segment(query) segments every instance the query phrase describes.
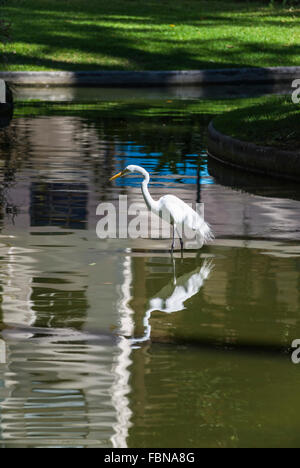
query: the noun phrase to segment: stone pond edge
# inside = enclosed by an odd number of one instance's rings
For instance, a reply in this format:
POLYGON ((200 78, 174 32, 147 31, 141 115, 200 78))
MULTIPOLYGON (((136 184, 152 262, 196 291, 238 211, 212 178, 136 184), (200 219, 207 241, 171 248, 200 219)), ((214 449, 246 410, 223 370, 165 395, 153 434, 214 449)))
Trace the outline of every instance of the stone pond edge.
POLYGON ((284 150, 267 146, 259 146, 253 143, 242 141, 223 134, 214 127, 213 121, 211 121, 208 127, 208 139, 207 144, 209 157, 215 159, 224 164, 241 169, 253 172, 280 178, 299 181, 300 179, 300 152, 284 150))
POLYGON ((251 84, 268 83, 285 83, 290 82, 292 87, 292 81, 300 77, 300 66, 294 67, 237 68, 219 69, 175 71, 24 71, 4 71, 0 72, 0 78, 11 84, 18 86, 152 86, 193 85, 226 84, 243 84, 247 83, 251 84))

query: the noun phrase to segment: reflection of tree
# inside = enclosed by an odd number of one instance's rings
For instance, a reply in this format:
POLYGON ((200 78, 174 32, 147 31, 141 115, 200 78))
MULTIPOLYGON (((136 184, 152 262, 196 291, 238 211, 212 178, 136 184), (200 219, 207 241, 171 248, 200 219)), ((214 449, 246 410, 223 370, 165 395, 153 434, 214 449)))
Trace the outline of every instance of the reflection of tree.
MULTIPOLYGON (((100 141, 108 140, 117 144, 121 142, 134 141, 134 145, 141 146, 146 158, 155 156, 157 160, 155 171, 160 172, 164 169, 174 174, 185 174, 187 161, 191 161, 196 163, 197 159, 203 148, 203 135, 207 121, 206 117, 202 118, 193 115, 184 117, 179 124, 176 118, 170 116, 141 119, 134 117, 128 117, 126 120, 122 119, 103 118, 99 117, 96 123, 100 141)), ((94 121, 91 125, 95 125, 94 121)))
POLYGON ((30 146, 28 130, 12 123, 11 126, 0 129, 0 164, 1 162, 0 177, 1 182, 0 189, 0 201, 2 209, 2 214, 3 216, 3 211, 13 217, 17 214, 17 207, 10 203, 8 193, 11 187, 16 180, 16 174, 22 167, 27 158, 30 151, 30 146))
POLYGON ((70 229, 86 229, 87 210, 88 192, 86 184, 56 183, 33 183, 31 185, 31 226, 57 226, 70 229))
MULTIPOLYGON (((300 299, 298 258, 290 258, 265 255, 266 251, 252 248, 227 247, 214 247, 214 269, 200 293, 193 296, 185 303, 186 310, 164 317, 160 312, 153 312, 151 319, 153 341, 150 347, 141 352, 138 348, 131 353, 132 390, 130 402, 132 425, 129 430, 128 446, 152 447, 165 446, 172 440, 172 447, 212 446, 227 447, 243 446, 255 439, 255 446, 263 443, 260 439, 262 434, 272 441, 274 436, 274 428, 269 421, 280 423, 278 412, 287 420, 286 413, 289 409, 290 378, 298 379, 295 373, 290 374, 290 367, 277 350, 289 349, 292 339, 300 333, 299 311, 300 299), (274 387, 281 390, 270 398, 270 393, 274 387)), ((142 324, 143 314, 152 298, 167 293, 168 285, 172 283, 172 270, 167 258, 132 258, 132 298, 129 303, 135 314, 135 320, 142 324)), ((194 259, 184 259, 180 274, 187 275, 187 270, 192 266, 194 259)), ((293 440, 293 425, 286 421, 286 427, 289 432, 285 439, 293 440)), ((134 336, 142 335, 143 329, 141 324, 134 336)), ((160 301, 156 305, 157 311, 164 304, 160 301)))
MULTIPOLYGON (((151 169, 158 172, 174 173, 184 175, 188 168, 195 167, 195 174, 200 171, 203 161, 200 157, 202 145, 202 136, 207 120, 207 116, 186 115, 182 114, 154 116, 140 118, 131 114, 132 107, 128 103, 120 118, 102 113, 90 114, 83 109, 73 118, 72 107, 67 116, 52 115, 50 110, 49 120, 37 117, 16 118, 11 126, 0 133, 0 156, 3 160, 3 195, 7 195, 8 189, 16 179, 16 172, 21 169, 25 159, 30 159, 32 171, 41 170, 41 165, 46 165, 46 158, 49 163, 49 172, 54 170, 59 157, 61 166, 57 173, 61 177, 63 166, 71 173, 78 161, 82 162, 82 169, 89 172, 89 180, 97 189, 97 195, 103 202, 108 196, 108 190, 110 186, 108 180, 115 168, 116 163, 122 159, 123 149, 125 158, 131 155, 131 148, 136 147, 142 148, 139 158, 147 162, 147 158, 151 159, 151 169), (62 147, 61 152, 52 163, 52 158, 43 154, 44 149, 39 152, 39 147, 51 149, 50 139, 57 146, 57 139, 62 135, 56 135, 55 131, 64 131, 64 135, 68 135, 68 152, 62 147), (73 160, 69 155, 74 152, 73 160)), ((41 196, 50 197, 53 192, 53 184, 47 188, 47 171, 42 169, 45 174, 40 179, 42 190, 41 196)), ((3 201, 9 213, 14 216, 18 213, 17 207, 9 203, 7 196, 3 201)), ((32 211, 38 216, 39 208, 36 197, 32 202, 32 211)), ((47 114, 47 108, 44 112, 37 108, 38 113, 47 114)), ((65 186, 71 198, 69 186, 65 186)), ((64 144, 63 139, 58 145, 64 144)), ((53 197, 59 196, 54 192, 53 197)), ((47 215, 44 210, 43 216, 47 215)))
POLYGON ((128 441, 128 446, 166 447, 171 441, 173 447, 235 447, 239 441, 239 432, 248 420, 248 398, 239 387, 239 375, 242 365, 230 356, 218 354, 210 354, 194 348, 163 346, 153 345, 152 351, 142 355, 137 350, 133 356, 132 375, 140 375, 140 367, 143 363, 143 378, 134 380, 131 403, 132 415, 128 441))
POLYGON ((298 441, 295 437, 295 428, 299 407, 298 396, 289 390, 299 382, 299 372, 292 371, 287 358, 276 358, 261 354, 247 355, 221 350, 210 351, 190 346, 167 346, 154 344, 148 352, 142 353, 136 349, 132 356, 132 395, 130 400, 132 413, 128 442, 128 447, 165 447, 172 443, 172 448, 181 447, 229 447, 298 446, 298 441))
MULTIPOLYGON (((77 290, 57 289, 51 284, 54 280, 51 278, 33 278, 31 300, 33 305, 32 306, 37 315, 35 326, 40 327, 49 326, 57 328, 62 327, 72 327, 78 329, 84 324, 86 317, 88 306, 85 290, 77 290), (43 287, 41 283, 49 283, 49 287, 43 287)), ((59 282, 64 284, 60 278, 59 282)))
MULTIPOLYGON (((163 302, 151 305, 151 298, 159 297, 159 291, 172 294, 173 283, 172 267, 167 258, 134 258, 132 265, 132 297, 129 304, 134 313, 135 337, 144 336, 144 327, 143 322, 145 311, 151 310, 152 337, 156 341, 167 341, 188 343, 200 346, 213 346, 217 343, 223 346, 231 345, 237 348, 278 350, 289 347, 295 333, 300 333, 300 324, 298 313, 300 305, 299 282, 297 259, 265 255, 263 250, 238 247, 232 248, 218 247, 220 257, 215 263, 215 267, 204 287, 186 302, 187 310, 173 314, 166 321, 158 311, 162 310, 163 302), (266 323, 267 329, 261 324, 266 323)), ((184 278, 195 269, 194 259, 186 258, 183 264, 177 263, 178 276, 184 278)), ((179 299, 175 304, 180 305, 179 299)))

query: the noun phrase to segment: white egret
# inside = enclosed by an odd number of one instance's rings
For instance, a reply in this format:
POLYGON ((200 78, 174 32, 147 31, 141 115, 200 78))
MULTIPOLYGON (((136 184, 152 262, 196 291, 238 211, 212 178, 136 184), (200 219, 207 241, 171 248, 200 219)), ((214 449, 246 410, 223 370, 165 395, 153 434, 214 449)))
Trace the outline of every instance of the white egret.
POLYGON ((148 172, 142 167, 135 165, 128 165, 124 170, 111 177, 110 180, 111 181, 117 178, 125 176, 130 173, 140 173, 144 178, 141 187, 144 200, 148 209, 170 223, 173 229, 173 235, 171 249, 173 252, 175 243, 175 228, 179 237, 181 246, 181 250, 183 250, 183 245, 182 234, 184 231, 185 226, 196 233, 197 239, 201 241, 201 245, 213 239, 214 236, 210 227, 204 220, 202 216, 194 210, 186 203, 174 195, 167 195, 163 196, 157 201, 152 198, 149 192, 148 187, 150 177, 148 172))

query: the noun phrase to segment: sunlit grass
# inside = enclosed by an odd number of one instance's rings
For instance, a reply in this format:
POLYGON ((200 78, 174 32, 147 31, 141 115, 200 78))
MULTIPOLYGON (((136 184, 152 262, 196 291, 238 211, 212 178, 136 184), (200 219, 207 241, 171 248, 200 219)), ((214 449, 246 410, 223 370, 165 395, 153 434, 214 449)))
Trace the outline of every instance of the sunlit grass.
POLYGON ((245 2, 213 0, 188 0, 175 2, 171 0, 113 0, 109 2, 102 0, 21 0, 10 0, 3 9, 2 15, 12 23, 12 32, 13 42, 0 48, 7 54, 7 67, 11 70, 78 70, 103 69, 138 70, 217 68, 221 67, 299 65, 300 45, 299 8, 269 8, 265 2, 245 2))
POLYGON ((290 96, 286 97, 273 96, 262 98, 257 102, 251 101, 241 108, 226 112, 214 119, 214 124, 217 129, 225 134, 241 140, 255 143, 260 145, 276 147, 289 150, 297 150, 300 154, 300 128, 299 124, 300 118, 300 106, 293 103, 290 96))

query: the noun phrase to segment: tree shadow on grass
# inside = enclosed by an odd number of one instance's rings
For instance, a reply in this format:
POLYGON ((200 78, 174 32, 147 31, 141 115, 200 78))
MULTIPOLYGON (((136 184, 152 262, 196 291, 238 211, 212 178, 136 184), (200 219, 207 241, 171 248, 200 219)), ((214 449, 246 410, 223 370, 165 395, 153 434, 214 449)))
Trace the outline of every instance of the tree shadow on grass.
MULTIPOLYGON (((275 43, 247 40, 232 33, 232 28, 236 26, 257 27, 267 25, 278 26, 278 30, 289 28, 291 23, 290 16, 286 10, 272 11, 264 9, 257 15, 257 5, 251 5, 238 2, 188 2, 184 8, 167 0, 160 3, 149 1, 144 4, 136 0, 122 2, 115 0, 109 4, 102 1, 92 1, 88 3, 77 0, 71 2, 28 0, 24 3, 12 2, 5 12, 12 17, 14 38, 16 50, 8 49, 7 56, 11 69, 22 67, 33 69, 72 70, 155 70, 223 68, 254 66, 263 64, 282 65, 295 64, 300 53, 300 44, 285 44, 281 46, 275 43), (217 26, 219 28, 225 27, 224 32, 219 38, 205 36, 210 29, 217 26), (235 17, 230 17, 229 12, 240 13, 235 17), (181 26, 187 27, 187 31, 180 29, 181 26), (240 16, 241 11, 245 13, 246 17, 240 16), (26 44, 20 47, 18 41, 26 44), (193 35, 199 34, 199 39, 193 35)), ((293 14, 298 16, 300 11, 296 10, 293 14)))
POLYGON ((299 150, 300 140, 300 130, 299 126, 300 106, 293 103, 290 97, 283 96, 279 97, 270 96, 264 98, 258 103, 246 105, 242 108, 227 112, 215 118, 214 121, 216 128, 225 134, 240 140, 252 142, 264 146, 271 146, 279 149, 295 151, 300 154, 299 150))

